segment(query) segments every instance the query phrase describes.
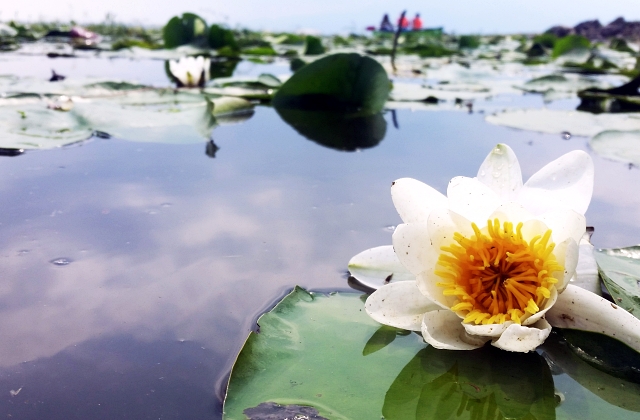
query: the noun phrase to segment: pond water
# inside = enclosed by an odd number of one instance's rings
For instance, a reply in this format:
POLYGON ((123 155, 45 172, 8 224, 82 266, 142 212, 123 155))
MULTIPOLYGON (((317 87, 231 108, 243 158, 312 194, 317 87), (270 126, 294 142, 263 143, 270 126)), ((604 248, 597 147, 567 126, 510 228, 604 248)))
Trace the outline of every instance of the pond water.
MULTIPOLYGON (((586 137, 546 135, 486 124, 482 110, 504 106, 544 107, 541 97, 533 95, 512 95, 476 102, 475 112, 399 110, 385 113, 385 138, 375 147, 349 152, 329 148, 308 139, 284 122, 272 108, 260 105, 249 121, 215 128, 211 136, 218 150, 207 154, 207 143, 186 145, 156 144, 97 138, 76 145, 0 158, 0 361, 0 411, 11 418, 30 419, 147 419, 219 419, 226 378, 237 354, 259 316, 295 285, 319 291, 348 290, 346 266, 350 257, 367 248, 390 243, 393 226, 400 222, 389 195, 390 182, 401 177, 415 177, 445 192, 448 181, 455 175, 475 176, 478 166, 496 143, 507 143, 519 155, 525 179, 546 163, 573 149, 582 149, 592 154, 596 171, 594 198, 587 214, 587 224, 595 227, 595 247, 621 247, 640 242, 640 170, 600 158, 589 150, 586 137)), ((38 56, 5 55, 0 58, 0 73, 48 78, 51 68, 70 77, 92 76, 125 79, 161 86, 168 84, 162 60, 50 59, 38 56)), ((235 74, 287 73, 286 63, 261 64, 242 62, 235 74)), ((549 107, 576 108, 577 100, 556 101, 549 107)), ((622 410, 631 418, 638 414, 622 410)))

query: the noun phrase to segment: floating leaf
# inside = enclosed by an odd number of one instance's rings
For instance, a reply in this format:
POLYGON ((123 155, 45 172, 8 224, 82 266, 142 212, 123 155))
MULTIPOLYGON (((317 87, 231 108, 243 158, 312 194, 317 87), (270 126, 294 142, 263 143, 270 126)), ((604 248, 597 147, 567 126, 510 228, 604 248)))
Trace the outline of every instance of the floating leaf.
POLYGON ((381 111, 389 94, 390 84, 388 77, 383 67, 373 59, 353 53, 341 53, 328 56, 308 64, 298 70, 283 84, 274 97, 273 104, 278 108, 295 109, 372 114, 381 111))
POLYGON ((613 130, 600 133, 589 140, 590 147, 599 155, 605 158, 633 165, 640 166, 640 131, 617 131, 613 130))
POLYGON ((507 111, 487 116, 485 121, 495 124, 519 129, 539 132, 560 134, 566 131, 572 135, 587 136, 594 136, 602 131, 611 130, 618 130, 627 131, 640 130, 640 115, 630 114, 605 114, 595 115, 590 113, 578 111, 543 109, 531 109, 529 110, 519 110, 507 111))
POLYGON ((640 246, 632 246, 632 247, 612 249, 600 249, 596 251, 595 255, 598 265, 600 274, 604 282, 607 289, 617 304, 640 319, 640 246))
POLYGON ((183 45, 193 43, 205 37, 206 36, 207 24, 200 16, 192 13, 184 13, 181 17, 175 16, 170 19, 163 29, 163 39, 166 48, 174 48, 183 45))
POLYGON ((281 118, 303 136, 317 143, 330 148, 346 151, 352 151, 374 147, 385 138, 387 123, 381 113, 369 115, 343 114, 330 112, 275 108, 281 118))
POLYGON ((225 420, 244 420, 256 412, 284 413, 299 412, 306 406, 313 415, 331 419, 374 419, 383 417, 388 420, 437 419, 489 419, 498 418, 548 420, 555 418, 555 408, 553 380, 545 360, 535 352, 526 354, 505 352, 489 346, 473 351, 456 352, 425 347, 419 335, 381 327, 365 314, 360 297, 355 294, 318 295, 296 288, 271 311, 259 318, 260 333, 251 333, 237 359, 230 377, 223 411, 225 420))
POLYGON ((228 47, 233 50, 237 50, 238 46, 233 31, 214 24, 210 26, 208 36, 208 42, 210 47, 214 49, 219 49, 224 47, 228 47))
POLYGON ((371 419, 380 418, 385 393, 397 374, 424 344, 419 336, 412 334, 398 338, 381 350, 362 356, 363 347, 381 326, 366 315, 359 295, 349 293, 328 295, 312 294, 296 287, 271 311, 259 318, 260 334, 250 334, 234 365, 228 385, 223 418, 229 420, 245 420, 246 410, 266 402, 288 405, 310 406, 316 409, 320 416, 332 419, 371 419))
POLYGON ((220 97, 211 99, 210 101, 212 108, 211 114, 217 117, 226 116, 236 114, 244 114, 253 112, 254 106, 252 103, 244 99, 236 97, 220 97))
POLYGON ((567 54, 572 51, 577 50, 587 50, 591 46, 590 41, 586 38, 580 35, 568 35, 568 36, 561 38, 555 42, 552 53, 553 57, 558 57, 567 54))
POLYGON ((323 45, 320 38, 309 35, 305 38, 305 44, 304 55, 319 55, 324 54, 326 50, 323 45))
POLYGON ((24 101, 19 104, 0 106, 0 149, 32 149, 41 148, 48 149, 62 146, 88 139, 91 135, 93 130, 88 121, 75 108, 67 112, 63 112, 48 108, 46 101, 38 100, 34 102, 24 101))

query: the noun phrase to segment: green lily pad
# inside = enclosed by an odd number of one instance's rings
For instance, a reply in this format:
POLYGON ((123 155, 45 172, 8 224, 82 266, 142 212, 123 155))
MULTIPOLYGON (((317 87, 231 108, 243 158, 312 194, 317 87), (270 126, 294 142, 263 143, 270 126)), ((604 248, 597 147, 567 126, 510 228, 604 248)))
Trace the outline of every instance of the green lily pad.
POLYGON ((320 55, 325 53, 325 47, 323 46, 320 38, 308 35, 305 40, 305 44, 304 55, 320 55))
POLYGON ((572 51, 577 50, 586 50, 591 46, 590 41, 586 38, 580 35, 569 35, 556 41, 553 48, 553 57, 558 57, 566 54, 572 51))
POLYGON ((599 155, 605 158, 633 165, 640 166, 640 130, 632 131, 621 131, 611 130, 600 133, 589 140, 590 147, 599 155))
POLYGON ((595 115, 587 112, 549 109, 526 109, 524 110, 512 110, 486 116, 486 121, 493 124, 531 131, 560 134, 566 132, 576 136, 594 136, 604 131, 611 130, 633 131, 640 130, 640 114, 605 114, 595 115))
POLYGON ((640 319, 640 244, 632 247, 612 249, 596 249, 595 256, 600 274, 607 289, 617 304, 640 319))
POLYGON ((390 84, 387 74, 383 67, 373 59, 354 53, 342 53, 327 56, 306 65, 294 73, 282 86, 273 98, 274 107, 289 109, 299 109, 348 113, 374 114, 382 110, 389 94, 390 84))
POLYGON ((40 148, 47 149, 59 147, 87 139, 91 136, 93 130, 88 121, 75 110, 65 112, 48 108, 45 101, 35 100, 37 101, 23 101, 10 105, 0 106, 0 149, 36 149, 40 148))
POLYGON ((297 287, 271 310, 259 319, 259 333, 251 333, 237 359, 230 376, 223 412, 223 419, 235 420, 295 417, 296 413, 312 418, 345 419, 477 419, 501 418, 547 420, 555 419, 554 383, 549 368, 544 359, 536 353, 507 353, 489 346, 478 350, 460 352, 440 350, 425 346, 419 335, 379 326, 365 314, 360 295, 348 293, 326 295, 309 293, 297 287))
POLYGON ((184 13, 181 17, 175 16, 170 19, 163 29, 162 33, 164 42, 166 48, 174 48, 179 46, 196 42, 203 39, 207 34, 207 25, 204 19, 197 15, 192 13, 184 13))
POLYGON ((230 30, 214 24, 210 26, 208 36, 208 40, 210 48, 219 49, 224 47, 228 47, 233 50, 238 50, 238 45, 234 33, 230 30))
POLYGON ((361 355, 365 344, 380 326, 365 313, 359 294, 341 293, 330 295, 314 294, 297 287, 271 311, 262 316, 258 321, 260 332, 250 334, 234 365, 229 382, 223 412, 223 419, 245 420, 244 411, 266 402, 288 405, 314 406, 322 417, 333 419, 371 419, 380 418, 385 393, 397 374, 423 345, 421 338, 414 334, 396 339, 391 345, 366 356, 361 355))

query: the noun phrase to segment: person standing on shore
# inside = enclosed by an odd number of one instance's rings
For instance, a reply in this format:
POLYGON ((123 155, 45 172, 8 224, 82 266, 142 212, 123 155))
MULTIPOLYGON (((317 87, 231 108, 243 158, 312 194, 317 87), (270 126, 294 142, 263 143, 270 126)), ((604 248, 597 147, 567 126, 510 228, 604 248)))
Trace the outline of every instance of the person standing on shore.
POLYGON ((414 31, 418 31, 422 30, 422 21, 418 12, 412 22, 412 30, 414 31))
POLYGON ((409 22, 408 20, 403 13, 400 17, 398 21, 398 27, 399 27, 401 31, 407 31, 409 28, 409 22))

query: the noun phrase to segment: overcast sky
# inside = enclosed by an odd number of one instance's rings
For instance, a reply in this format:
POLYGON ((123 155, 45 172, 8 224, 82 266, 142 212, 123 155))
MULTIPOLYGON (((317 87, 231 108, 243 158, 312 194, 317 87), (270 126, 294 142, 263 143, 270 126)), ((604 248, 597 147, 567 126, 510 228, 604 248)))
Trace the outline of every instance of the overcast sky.
POLYGON ((172 16, 188 11, 199 14, 209 22, 223 22, 233 27, 238 26, 258 29, 290 31, 305 30, 315 30, 326 33, 362 32, 367 25, 377 25, 384 13, 390 13, 393 19, 405 8, 410 15, 421 12, 425 26, 443 26, 447 32, 466 33, 490 33, 539 32, 557 24, 573 25, 585 20, 598 19, 604 24, 622 15, 628 20, 640 20, 640 0, 466 0, 432 1, 406 0, 402 3, 378 0, 225 0, 192 0, 186 1, 164 0, 147 1, 125 0, 111 0, 98 2, 94 0, 27 0, 10 2, 6 0, 0 10, 0 20, 17 19, 23 21, 46 20, 75 20, 82 23, 102 21, 107 13, 113 13, 118 21, 151 25, 162 25, 172 16))

